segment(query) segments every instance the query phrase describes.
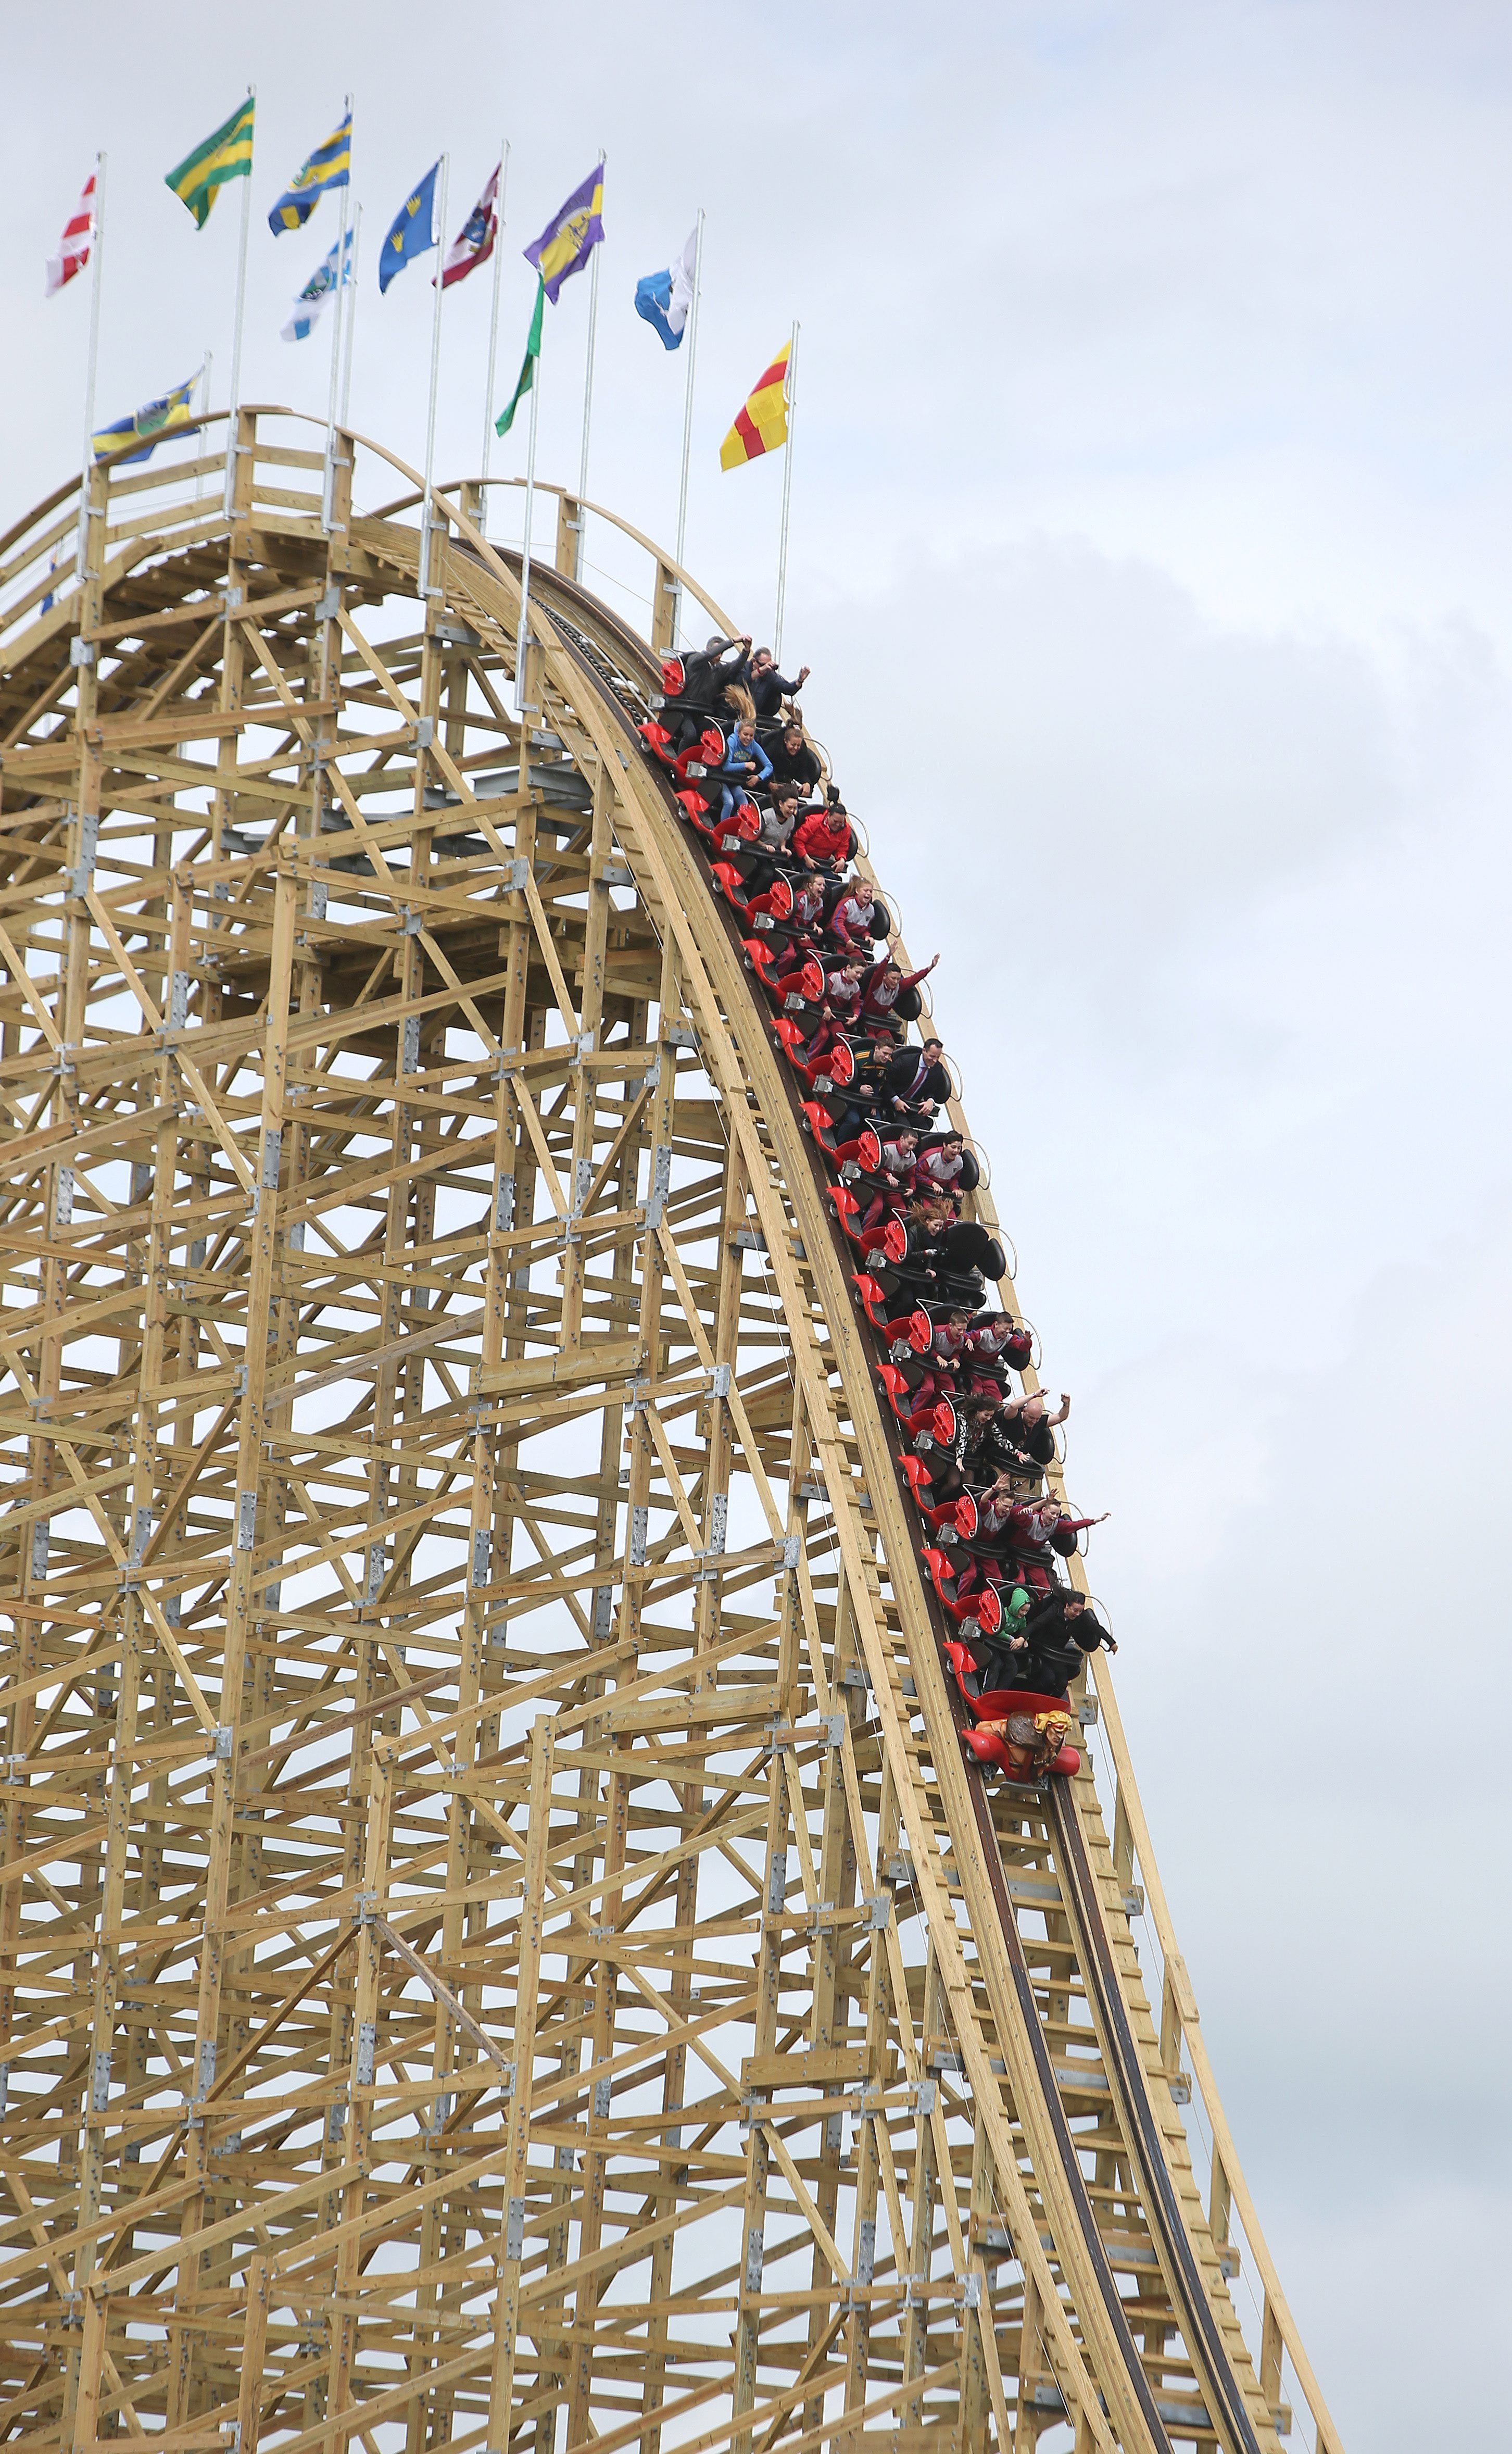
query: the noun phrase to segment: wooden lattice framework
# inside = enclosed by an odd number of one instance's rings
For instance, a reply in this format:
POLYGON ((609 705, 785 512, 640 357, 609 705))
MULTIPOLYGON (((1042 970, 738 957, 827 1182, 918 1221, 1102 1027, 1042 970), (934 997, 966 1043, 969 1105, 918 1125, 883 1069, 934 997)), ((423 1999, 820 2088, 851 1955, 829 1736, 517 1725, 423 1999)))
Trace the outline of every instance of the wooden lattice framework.
POLYGON ((733 935, 635 734, 682 592, 725 617, 650 549, 648 638, 572 581, 586 512, 565 497, 517 694, 518 556, 485 543, 478 488, 435 495, 431 593, 418 603, 414 474, 349 434, 323 473, 320 432, 282 412, 241 412, 229 519, 213 424, 190 462, 94 472, 85 511, 68 488, 0 541, 0 1081, 7 1105, 0 1693, 0 2435, 26 2448, 134 2439, 177 2448, 671 2448, 1274 2445, 1291 2397, 1309 2443, 1339 2446, 1264 2248, 1213 2084, 1105 1676, 1082 1708, 1094 1759, 1072 1784, 990 1795, 962 1759, 906 1503, 813 1156, 733 935), (358 465, 371 481, 402 497, 367 516, 353 507, 358 465))

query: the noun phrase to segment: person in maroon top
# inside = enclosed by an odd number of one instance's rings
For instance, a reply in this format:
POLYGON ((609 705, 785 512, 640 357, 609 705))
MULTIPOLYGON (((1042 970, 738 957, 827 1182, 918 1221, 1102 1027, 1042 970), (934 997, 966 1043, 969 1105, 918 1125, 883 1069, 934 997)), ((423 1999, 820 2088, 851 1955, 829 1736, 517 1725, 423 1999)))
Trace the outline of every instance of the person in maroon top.
MULTIPOLYGON (((915 1411, 943 1395, 954 1395, 959 1385, 959 1363, 971 1318, 970 1309, 955 1308, 934 1325, 930 1345, 924 1359, 924 1373, 914 1394, 915 1411)), ((910 1136, 899 1136, 900 1141, 910 1136)))
POLYGON ((870 925, 875 906, 874 889, 865 881, 858 878, 836 906, 828 921, 829 934, 842 948, 869 956, 872 933, 870 925))
POLYGON ((903 991, 916 987, 932 973, 940 958, 938 953, 924 968, 906 975, 889 956, 873 965, 865 986, 863 1013, 867 1024, 881 1023, 890 1027, 894 1025, 894 1009, 903 991))
POLYGON ((822 923, 824 901, 824 886, 816 875, 805 874, 793 881, 793 904, 788 925, 795 935, 802 935, 807 942, 815 940, 822 923))
POLYGON ((1064 1502, 1052 1495, 1037 1500, 1016 1502, 1007 1519, 1007 1529, 1015 1549, 1042 1549, 1046 1546, 1067 1552, 1075 1547, 1075 1535, 1105 1520, 1108 1511, 1096 1518, 1076 1518, 1066 1515, 1064 1502))
POLYGON ((960 1178, 964 1173, 963 1141, 961 1135, 950 1134, 921 1151, 916 1164, 915 1181, 919 1188, 942 1192, 953 1199, 958 1197, 960 1178))
POLYGON ((848 959, 837 969, 826 973, 819 1025, 806 1050, 806 1056, 809 1060, 825 1052, 838 1036, 843 1036, 854 1027, 861 1004, 861 986, 863 968, 860 957, 848 959))
POLYGON ((905 1129, 881 1143, 880 1164, 867 1180, 876 1188, 862 1218, 863 1233, 878 1224, 885 1213, 902 1202, 913 1172, 917 1137, 911 1129, 905 1129))
POLYGON ((1005 1366, 1015 1365, 1019 1357, 1027 1361, 1032 1352, 1032 1342, 1023 1324, 1005 1312, 980 1317, 968 1336, 966 1345, 968 1361, 989 1367, 1004 1361, 1005 1366))

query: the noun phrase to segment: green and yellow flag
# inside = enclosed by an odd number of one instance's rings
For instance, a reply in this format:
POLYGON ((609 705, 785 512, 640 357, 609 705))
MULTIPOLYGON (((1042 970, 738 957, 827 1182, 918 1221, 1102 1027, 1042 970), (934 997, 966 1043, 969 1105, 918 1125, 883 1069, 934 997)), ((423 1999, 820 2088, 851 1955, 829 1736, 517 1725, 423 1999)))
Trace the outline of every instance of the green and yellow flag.
POLYGON ((253 142, 254 97, 249 93, 234 113, 166 177, 166 184, 184 202, 202 230, 209 217, 218 188, 231 179, 250 176, 253 142))

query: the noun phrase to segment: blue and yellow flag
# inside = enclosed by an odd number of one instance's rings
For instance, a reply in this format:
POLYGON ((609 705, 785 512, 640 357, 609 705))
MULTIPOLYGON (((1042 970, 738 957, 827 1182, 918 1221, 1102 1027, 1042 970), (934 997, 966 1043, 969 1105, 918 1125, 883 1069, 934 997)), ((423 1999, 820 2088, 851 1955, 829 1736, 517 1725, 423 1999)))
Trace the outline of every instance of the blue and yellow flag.
POLYGON ((128 467, 148 459, 159 441, 190 422, 192 394, 202 373, 203 367, 183 382, 131 414, 93 432, 92 454, 96 460, 117 452, 128 442, 139 442, 143 448, 125 454, 117 465, 128 467))
POLYGON ((341 124, 308 158, 269 213, 269 226, 275 235, 305 226, 322 193, 349 184, 352 117, 349 107, 341 124))
POLYGON ((603 168, 602 163, 564 204, 535 242, 523 251, 526 258, 539 271, 547 298, 555 305, 562 283, 584 267, 592 250, 606 236, 601 217, 603 201, 603 168))
POLYGON ((438 243, 435 223, 435 189, 440 167, 439 159, 405 202, 385 239, 379 259, 379 287, 382 294, 403 266, 438 243))
POLYGON ((220 186, 232 179, 250 176, 253 144, 254 98, 249 94, 226 122, 167 175, 165 181, 194 216, 198 227, 204 229, 220 186))

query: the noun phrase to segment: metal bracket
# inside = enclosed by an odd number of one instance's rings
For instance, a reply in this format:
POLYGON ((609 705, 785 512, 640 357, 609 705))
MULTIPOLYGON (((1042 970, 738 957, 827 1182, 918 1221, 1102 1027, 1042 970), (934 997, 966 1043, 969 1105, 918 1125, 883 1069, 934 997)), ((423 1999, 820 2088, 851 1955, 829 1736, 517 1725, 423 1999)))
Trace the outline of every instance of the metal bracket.
POLYGON ((663 1143, 655 1152, 652 1180, 646 1208, 646 1223, 648 1232, 660 1227, 670 1187, 671 1153, 669 1145, 663 1143))

